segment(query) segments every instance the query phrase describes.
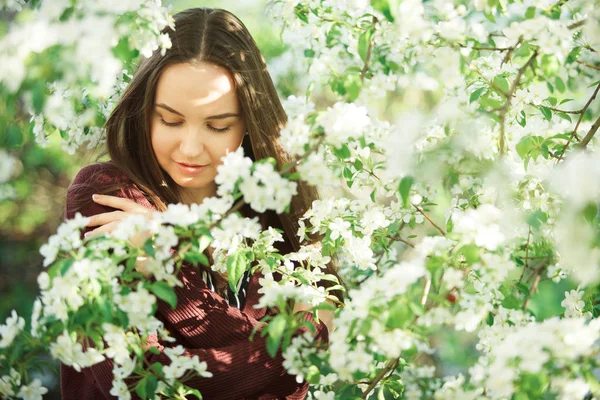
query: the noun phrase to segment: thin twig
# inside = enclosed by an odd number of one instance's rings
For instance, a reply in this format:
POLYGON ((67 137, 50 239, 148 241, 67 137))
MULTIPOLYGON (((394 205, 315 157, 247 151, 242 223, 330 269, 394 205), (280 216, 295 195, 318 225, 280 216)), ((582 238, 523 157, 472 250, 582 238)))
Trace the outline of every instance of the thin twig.
POLYGON ((526 248, 525 263, 520 277, 517 283, 517 285, 521 283, 526 270, 527 270, 529 266, 528 263, 529 258, 528 256, 530 240, 532 232, 531 227, 530 225, 529 229, 528 236, 526 244, 526 248))
POLYGON ((538 54, 537 49, 524 65, 517 71, 517 75, 511 86, 507 96, 506 101, 499 111, 500 132, 499 145, 499 154, 502 158, 505 152, 505 140, 506 142, 505 133, 505 125, 506 115, 510 107, 514 93, 515 93, 518 86, 525 71, 534 61, 538 54))
POLYGON ((570 114, 579 114, 583 111, 581 110, 572 111, 568 110, 564 110, 551 107, 546 107, 549 109, 555 112, 570 114))
POLYGON ((588 67, 591 68, 598 70, 600 70, 600 66, 598 66, 585 62, 578 60, 575 61, 580 64, 588 67))
POLYGON ((523 305, 524 312, 527 308, 530 299, 532 295, 537 289, 541 276, 541 271, 536 271, 536 274, 535 279, 532 285, 523 305))
POLYGON ((423 294, 420 300, 421 305, 424 306, 426 305, 427 299, 431 286, 431 278, 427 277, 425 280, 423 294))
POLYGON ((388 372, 397 366, 397 359, 393 359, 395 360, 390 360, 370 384, 365 391, 361 394, 360 398, 365 399, 366 399, 368 395, 377 385, 386 374, 388 372))
MULTIPOLYGON (((372 53, 372 51, 374 43, 374 33, 373 33, 368 46, 364 64, 361 72, 360 77, 361 81, 364 80, 366 73, 368 69, 372 53)), ((378 20, 374 15, 373 18, 373 29, 375 29, 375 27, 374 27, 378 20)))
POLYGON ((403 243, 412 248, 415 248, 415 245, 403 239, 399 236, 398 235, 392 236, 387 235, 389 236, 386 237, 392 241, 398 241, 403 243))
POLYGON ((414 204, 413 205, 417 210, 420 213, 440 232, 443 236, 446 236, 447 234, 444 230, 435 223, 421 208, 414 204))
POLYGON ((587 19, 583 18, 585 19, 583 19, 572 24, 567 26, 568 29, 571 30, 579 28, 579 27, 584 25, 587 21, 587 19))
POLYGON ((591 128, 586 135, 579 145, 579 148, 583 149, 583 147, 584 149, 593 137, 599 128, 600 126, 600 117, 599 117, 592 126, 591 128))
POLYGON ((569 138, 558 158, 557 163, 561 161, 564 157, 565 153, 573 139, 576 137, 577 131, 582 121, 586 111, 590 105, 596 97, 600 88, 600 84, 599 82, 594 91, 593 94, 583 108, 579 118, 573 132, 569 138))

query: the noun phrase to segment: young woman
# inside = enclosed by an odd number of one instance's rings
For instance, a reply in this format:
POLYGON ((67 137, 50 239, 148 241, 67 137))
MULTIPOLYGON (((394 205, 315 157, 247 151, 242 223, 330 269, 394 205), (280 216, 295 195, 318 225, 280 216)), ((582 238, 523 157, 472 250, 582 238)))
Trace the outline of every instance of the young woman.
MULTIPOLYGON (((286 117, 260 52, 243 23, 228 11, 215 9, 190 9, 175 15, 176 30, 167 29, 173 47, 163 56, 158 52, 141 62, 132 80, 106 124, 108 154, 112 161, 85 167, 75 178, 67 194, 66 216, 71 219, 77 211, 91 218, 86 235, 108 233, 128 214, 165 210, 169 203, 201 203, 204 198, 216 195, 215 176, 222 157, 240 146, 253 158, 274 157, 280 167, 290 160, 278 142, 279 131, 286 124, 286 117)), ((178 302, 176 310, 159 301, 158 315, 177 343, 163 343, 156 340, 148 345, 162 350, 160 355, 147 354, 150 362, 169 362, 162 352, 165 346, 183 345, 190 356, 196 355, 207 364, 213 378, 196 378, 185 383, 200 390, 205 399, 303 399, 309 387, 286 373, 280 353, 273 359, 267 353, 264 340, 257 335, 252 343, 247 339, 261 318, 273 311, 253 308, 260 298, 258 276, 245 275, 238 296, 229 290, 226 278, 207 268, 184 266, 179 276, 185 286, 177 289, 178 302)), ((112 399, 112 361, 107 361, 78 372, 61 364, 61 387, 63 399, 112 399)), ((263 227, 273 226, 284 230, 286 239, 280 249, 282 253, 298 250, 298 219, 317 197, 314 189, 300 182, 289 214, 264 213, 259 215, 246 206, 241 212, 248 216, 258 215, 263 227)), ((327 343, 333 312, 319 312, 320 323, 316 323, 306 305, 296 304, 293 311, 301 313, 300 318, 316 325, 316 340, 327 343)), ((327 273, 337 274, 332 266, 327 273)))

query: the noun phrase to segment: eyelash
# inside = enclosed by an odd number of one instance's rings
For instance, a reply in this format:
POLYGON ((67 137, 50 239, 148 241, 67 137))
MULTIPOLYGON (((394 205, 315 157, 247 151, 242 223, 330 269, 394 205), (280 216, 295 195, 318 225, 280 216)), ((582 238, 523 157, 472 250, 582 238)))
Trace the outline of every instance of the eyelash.
MULTIPOLYGON (((209 129, 216 132, 223 133, 228 131, 232 128, 229 127, 220 129, 212 127, 213 126, 208 125, 209 129)), ((160 121, 163 125, 171 127, 175 127, 180 125, 181 124, 180 122, 174 123, 169 123, 163 120, 165 119, 161 118, 160 117, 160 121)))

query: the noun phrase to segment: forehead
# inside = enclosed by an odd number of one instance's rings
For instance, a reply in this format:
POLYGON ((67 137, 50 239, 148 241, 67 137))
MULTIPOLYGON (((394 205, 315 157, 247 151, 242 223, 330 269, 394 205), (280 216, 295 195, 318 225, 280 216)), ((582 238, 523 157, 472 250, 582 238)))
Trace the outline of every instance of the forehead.
POLYGON ((185 114, 189 112, 197 114, 214 111, 225 112, 238 112, 238 101, 234 83, 230 72, 226 69, 214 64, 202 62, 197 64, 184 63, 174 64, 166 67, 159 78, 156 92, 155 103, 165 103, 176 110, 185 114))

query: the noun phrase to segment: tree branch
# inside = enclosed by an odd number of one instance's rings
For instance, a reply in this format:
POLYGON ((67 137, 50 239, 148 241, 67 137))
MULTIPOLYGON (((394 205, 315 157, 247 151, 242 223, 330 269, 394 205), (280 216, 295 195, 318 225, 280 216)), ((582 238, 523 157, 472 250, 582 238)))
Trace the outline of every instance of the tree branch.
POLYGON ((524 65, 517 71, 517 75, 511 86, 509 91, 507 95, 505 104, 500 108, 499 113, 500 130, 499 147, 499 153, 502 158, 505 152, 505 140, 506 142, 505 133, 505 125, 506 115, 510 107, 514 93, 515 93, 518 86, 525 71, 534 61, 538 54, 537 49, 524 65))
POLYGON ((393 359, 395 360, 390 360, 386 365, 379 373, 375 378, 370 384, 365 391, 361 394, 360 398, 365 399, 366 399, 368 395, 377 385, 386 374, 387 373, 398 365, 397 364, 398 359, 393 359))
MULTIPOLYGON (((374 33, 369 42, 367 53, 365 59, 364 65, 360 75, 361 82, 364 78, 368 69, 374 43, 374 33)), ((374 15, 373 18, 373 30, 375 24, 378 20, 374 15)))
POLYGON ((414 204, 413 205, 417 210, 420 213, 440 232, 443 236, 446 236, 448 234, 440 227, 426 214, 424 212, 421 208, 414 204))
POLYGON ((599 117, 592 126, 584 138, 579 144, 579 148, 583 149, 583 147, 584 149, 593 137, 599 128, 600 126, 600 117, 599 117))
POLYGON ((600 70, 600 66, 598 66, 585 62, 578 60, 575 61, 581 65, 588 66, 586 67, 592 68, 598 70, 600 70))
MULTIPOLYGON (((583 108, 579 118, 573 132, 559 155, 558 160, 557 158, 557 163, 561 161, 564 157, 565 153, 573 139, 576 137, 577 131, 580 125, 585 114, 585 112, 596 97, 600 88, 600 82, 596 87, 593 94, 583 108)), ((595 132, 594 130, 590 137, 591 138, 595 132)), ((590 135, 590 133, 587 134, 590 135)))

